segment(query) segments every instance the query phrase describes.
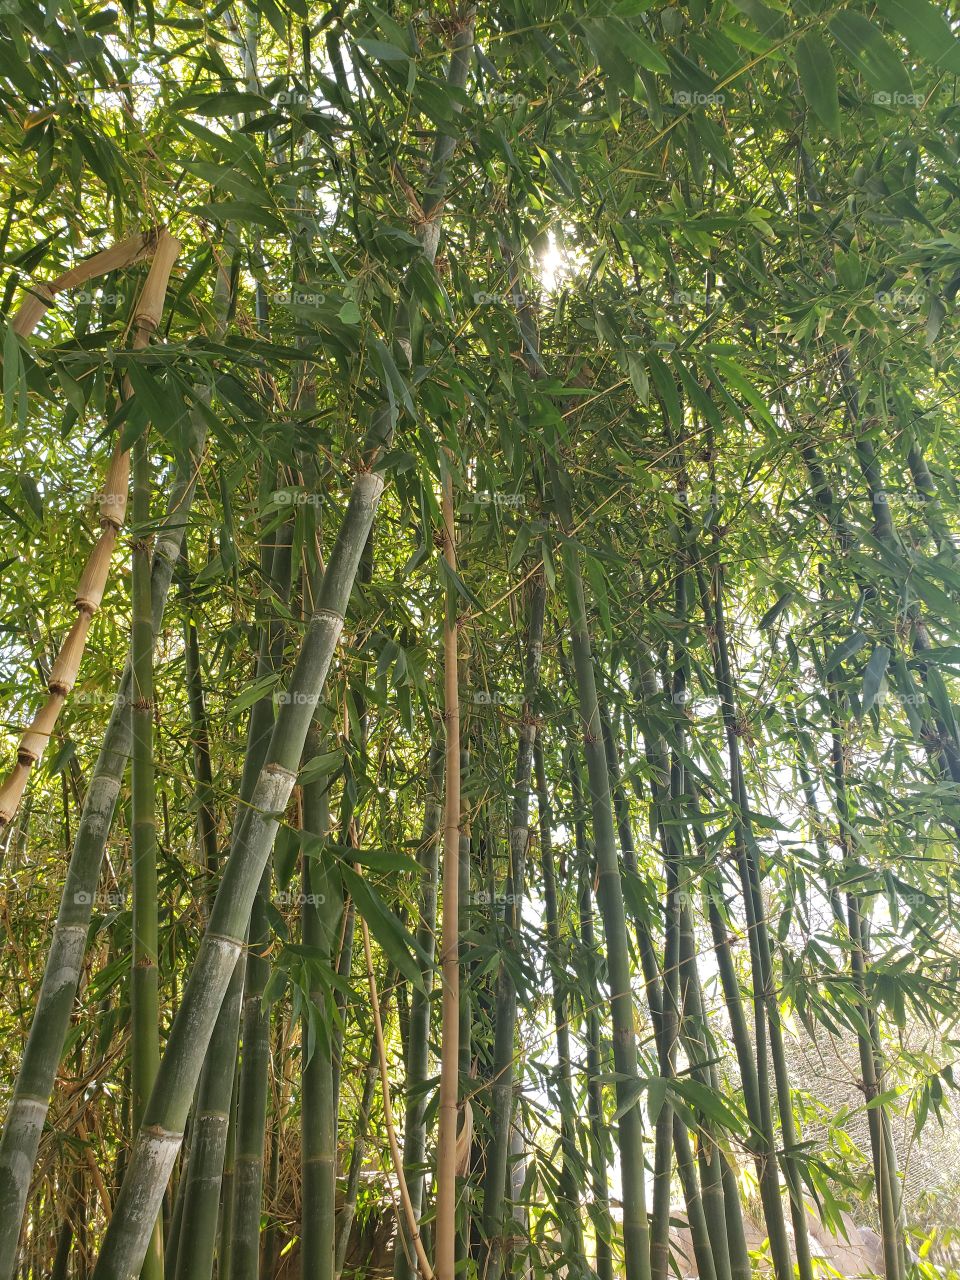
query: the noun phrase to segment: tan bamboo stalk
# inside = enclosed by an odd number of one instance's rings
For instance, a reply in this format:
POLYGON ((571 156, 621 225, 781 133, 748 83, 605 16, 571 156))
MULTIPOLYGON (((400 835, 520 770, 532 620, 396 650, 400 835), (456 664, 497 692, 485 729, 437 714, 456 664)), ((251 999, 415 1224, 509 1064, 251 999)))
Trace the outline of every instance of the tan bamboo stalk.
MULTIPOLYGON (((92 620, 102 601, 114 548, 125 516, 130 468, 129 451, 121 451, 118 443, 111 461, 99 502, 101 533, 89 556, 75 594, 77 618, 62 645, 49 675, 47 700, 22 735, 17 749, 17 764, 0 788, 0 824, 9 824, 17 810, 32 769, 49 742, 64 702, 75 683, 92 620)), ((162 317, 169 277, 181 247, 179 242, 164 229, 159 230, 152 246, 153 260, 133 315, 131 347, 136 351, 147 346, 162 317)), ((94 257, 44 288, 54 294, 61 281, 72 276, 71 285, 146 256, 145 236, 138 236, 94 257), (88 272, 98 257, 109 263, 102 271, 88 272)), ((14 324, 20 322, 24 332, 29 332, 41 318, 27 304, 43 302, 38 292, 23 305, 14 324)), ((134 393, 128 378, 124 377, 122 391, 125 401, 134 393)), ((52 295, 43 310, 53 302, 52 295)))
POLYGON ((410 1240, 415 1250, 419 1267, 424 1280, 434 1280, 434 1273, 427 1257, 420 1233, 418 1221, 405 1176, 402 1155, 397 1135, 391 1100, 389 1073, 377 986, 374 972, 368 926, 361 916, 361 924, 368 983, 382 1090, 385 1126, 387 1131, 393 1165, 410 1240))
POLYGON ((57 295, 151 257, 167 232, 158 227, 132 236, 84 260, 49 282, 34 282, 25 286, 26 294, 11 322, 14 332, 21 337, 29 337, 45 314, 54 303, 57 295))
MULTIPOLYGON (((447 587, 443 635, 444 655, 444 712, 446 739, 446 776, 443 857, 443 896, 441 954, 442 1001, 440 1089, 437 1145, 435 1255, 437 1280, 454 1280, 456 1223, 457 1114, 459 1075, 459 858, 460 836, 460 743, 456 593, 452 586, 447 587)), ((443 555, 451 571, 456 573, 456 553, 453 494, 452 461, 448 455, 445 460, 442 495, 443 555)))

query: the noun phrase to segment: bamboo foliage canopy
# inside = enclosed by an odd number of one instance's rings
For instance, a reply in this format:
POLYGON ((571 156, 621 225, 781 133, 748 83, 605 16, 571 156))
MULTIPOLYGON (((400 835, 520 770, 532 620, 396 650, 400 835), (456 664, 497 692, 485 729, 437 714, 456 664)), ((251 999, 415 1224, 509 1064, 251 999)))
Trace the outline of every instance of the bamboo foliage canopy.
POLYGON ((805 1280, 830 1273, 928 1280, 960 1272, 955 1060, 960 1016, 960 512, 956 311, 960 280, 960 18, 939 0, 729 0, 320 5, 311 0, 97 4, 0 0, 0 222, 2 361, 0 740, 0 1280, 458 1278, 805 1280))

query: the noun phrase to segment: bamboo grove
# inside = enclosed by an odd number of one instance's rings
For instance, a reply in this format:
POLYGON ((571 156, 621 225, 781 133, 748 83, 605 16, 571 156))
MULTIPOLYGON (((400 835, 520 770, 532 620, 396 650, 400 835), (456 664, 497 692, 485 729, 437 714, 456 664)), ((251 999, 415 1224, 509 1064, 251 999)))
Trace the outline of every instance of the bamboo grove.
POLYGON ((369 0, 123 0, 0 0, 2 347, 0 924, 0 1280, 333 1280, 344 1277, 786 1280, 842 1275, 931 1280, 960 1270, 955 1069, 960 1013, 960 514, 956 297, 960 288, 960 17, 936 0, 542 0, 412 5, 369 0))

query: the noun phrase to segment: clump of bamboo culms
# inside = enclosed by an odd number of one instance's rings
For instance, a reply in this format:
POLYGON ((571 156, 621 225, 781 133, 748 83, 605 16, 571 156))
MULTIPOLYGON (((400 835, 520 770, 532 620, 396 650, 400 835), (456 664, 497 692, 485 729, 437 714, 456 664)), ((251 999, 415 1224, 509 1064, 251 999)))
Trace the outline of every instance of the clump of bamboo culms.
MULTIPOLYGON (((21 1223, 40 1138, 80 978, 85 944, 104 851, 132 741, 129 705, 131 673, 127 664, 83 805, 40 992, 0 1142, 0 1277, 7 1280, 14 1270, 21 1223)), ((153 628, 158 629, 197 484, 197 466, 206 435, 206 421, 198 414, 182 455, 178 458, 165 513, 153 547, 151 580, 153 628)), ((217 280, 218 315, 225 316, 229 297, 222 272, 217 280)), ((127 252, 144 252, 144 237, 137 237, 127 252)))
MULTIPOLYGON (((125 516, 129 471, 129 452, 116 446, 99 501, 100 536, 87 561, 73 601, 78 614, 49 673, 47 685, 48 698, 20 739, 16 766, 0 788, 0 825, 9 823, 15 813, 32 770, 48 744, 63 706, 76 680, 91 623, 101 603, 118 534, 125 516)), ((150 269, 133 313, 131 347, 136 350, 146 347, 161 320, 169 277, 180 250, 179 241, 161 229, 156 240, 150 269)), ((17 333, 29 333, 49 305, 41 296, 29 299, 14 324, 17 333)), ((107 252, 111 264, 95 275, 144 256, 143 236, 131 242, 107 252)), ((134 394, 128 378, 123 379, 123 396, 126 400, 134 394)), ((90 278, 80 267, 74 284, 90 278)))
POLYGON ((793 1266, 786 1237, 778 1234, 782 1211, 774 1153, 776 1149, 768 1083, 768 1062, 772 1060, 783 1142, 783 1170, 788 1189, 798 1269, 802 1280, 809 1280, 812 1274, 806 1212, 797 1160, 797 1139, 773 969, 772 952, 761 886, 760 857, 749 816, 750 812, 740 749, 740 714, 730 659, 725 621, 722 567, 717 553, 712 560, 710 585, 698 571, 702 607, 711 643, 715 681, 720 700, 730 772, 734 848, 739 872, 749 935, 754 1003, 755 1051, 759 1128, 763 1138, 760 1172, 771 1251, 778 1280, 788 1280, 793 1266))
MULTIPOLYGON (((387 400, 373 412, 345 512, 325 570, 284 701, 279 708, 266 757, 249 804, 238 818, 237 841, 226 863, 204 936, 172 1025, 158 1075, 102 1247, 94 1274, 98 1280, 126 1280, 139 1270, 168 1178, 180 1147, 191 1100, 230 977, 243 948, 253 902, 295 781, 305 742, 341 634, 359 564, 385 485, 384 472, 373 469, 392 439, 397 408, 387 400)), ((421 238, 425 258, 431 263, 436 250, 435 227, 444 198, 446 165, 455 141, 448 130, 439 135, 430 196, 423 207, 428 219, 421 238)), ((449 80, 462 89, 472 50, 472 10, 455 32, 449 80)), ((438 1271, 441 1280, 453 1280, 453 1184, 449 1188, 450 1237, 449 1264, 441 1270, 438 1238, 438 1271)), ((456 1132, 453 1136, 451 1166, 455 1162, 456 1132)), ((438 1236, 442 1218, 438 1208, 438 1236)))
MULTIPOLYGON (((260 1244, 259 1220, 263 1188, 268 1079, 270 1056, 270 1009, 263 999, 270 973, 269 951, 272 934, 267 906, 272 878, 271 861, 267 859, 254 902, 248 934, 241 1026, 241 1047, 232 1215, 234 1235, 231 1252, 231 1280, 256 1280, 259 1270, 260 1244)), ((290 593, 293 528, 285 523, 275 532, 270 557, 269 583, 275 608, 284 609, 290 593)), ((263 627, 257 678, 267 677, 280 669, 286 628, 274 617, 263 627)), ((263 735, 273 719, 271 698, 265 697, 259 701, 263 711, 263 735)))
POLYGON ((868 971, 869 922, 861 895, 856 891, 857 859, 852 834, 857 827, 849 793, 844 721, 847 710, 845 697, 837 686, 837 678, 832 674, 828 677, 831 706, 831 735, 830 758, 834 799, 838 820, 838 836, 843 856, 842 875, 849 885, 846 894, 846 921, 850 966, 858 1009, 857 1038, 874 1171, 875 1189, 886 1280, 902 1280, 906 1273, 905 1241, 903 1229, 898 1163, 888 1109, 883 1103, 884 1081, 884 1063, 876 1012, 870 1001, 867 987, 868 971))

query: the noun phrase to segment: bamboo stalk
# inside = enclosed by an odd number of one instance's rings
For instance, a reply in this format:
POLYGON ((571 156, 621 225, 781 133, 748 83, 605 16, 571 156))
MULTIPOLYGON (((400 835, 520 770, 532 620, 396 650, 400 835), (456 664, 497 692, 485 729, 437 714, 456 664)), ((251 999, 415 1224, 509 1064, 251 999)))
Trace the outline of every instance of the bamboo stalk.
MULTIPOLYGON (((509 1269, 509 1225, 507 1221, 507 1176, 510 1138, 514 1108, 514 1071, 517 995, 513 974, 516 961, 504 956, 499 963, 496 984, 494 1064, 490 1108, 492 1131, 487 1151, 482 1226, 486 1242, 483 1271, 488 1280, 498 1280, 505 1267, 509 1269)), ((501 953, 517 953, 527 846, 529 842, 529 807, 534 748, 537 728, 533 705, 537 695, 542 653, 546 586, 542 573, 532 579, 527 595, 527 633, 524 666, 524 695, 513 781, 509 833, 509 862, 505 890, 504 932, 501 953)))
MULTIPOLYGON (((453 585, 446 588, 443 633, 444 667, 445 788, 442 885, 443 893, 441 944, 442 1009, 441 1014, 441 1068, 437 1147, 435 1253, 437 1280, 455 1280, 457 1126, 459 1083, 459 900, 460 792, 460 713, 459 709, 457 596, 453 585)), ((457 571, 452 470, 447 456, 442 485, 443 556, 452 573, 457 571)))
MULTIPOLYGON (((18 748, 17 766, 0 787, 0 826, 11 821, 20 802, 31 771, 49 740, 65 698, 75 683, 93 616, 101 602, 118 527, 123 522, 129 455, 117 447, 108 475, 107 490, 101 505, 102 534, 89 556, 75 598, 78 615, 53 665, 48 682, 48 702, 22 736, 18 748)), ((139 350, 147 346, 161 319, 170 274, 180 250, 179 242, 162 229, 157 236, 150 268, 135 308, 132 323, 132 350, 139 350)), ((125 377, 123 395, 126 400, 133 394, 129 379, 125 377)), ((25 325, 34 313, 31 307, 25 325)))
POLYGON ((402 1156, 397 1136, 392 1107, 388 1064, 368 928, 365 920, 361 916, 361 925, 375 1039, 379 1066, 385 1122, 394 1170, 406 1223, 408 1237, 414 1248, 421 1274, 425 1280, 432 1280, 434 1275, 421 1240, 418 1219, 411 1200, 404 1173, 402 1156))
MULTIPOLYGON (((442 801, 445 755, 443 741, 437 737, 431 744, 427 769, 428 785, 417 857, 421 865, 420 884, 420 901, 417 942, 429 962, 421 966, 424 990, 413 986, 409 1019, 409 1044, 406 1059, 406 1106, 403 1149, 403 1169, 414 1214, 418 1221, 422 1218, 425 1184, 426 1129, 425 1122, 426 1104, 425 1087, 428 1078, 431 999, 433 979, 438 889, 438 845, 443 809, 442 801)), ((408 1254, 413 1245, 407 1241, 408 1248, 397 1248, 395 1255, 394 1280, 412 1280, 413 1273, 408 1254)))
MULTIPOLYGON (((305 1016, 301 1033, 301 1092, 302 1156, 301 1242, 303 1280, 334 1280, 336 1263, 336 1232, 337 1118, 334 1105, 332 1039, 332 1026, 315 1038, 309 1058, 310 1024, 305 1016)), ((305 854, 302 861, 303 906, 301 915, 303 944, 320 953, 331 966, 336 962, 337 929, 342 909, 342 895, 335 892, 338 874, 332 858, 305 854)), ((321 837, 328 837, 330 821, 326 780, 319 779, 303 786, 303 830, 321 837)), ((326 995, 319 985, 311 993, 311 1001, 318 1013, 323 1009, 326 995)), ((319 732, 315 723, 309 740, 319 749, 319 732)))
POLYGON ((163 228, 158 227, 145 232, 135 234, 116 244, 95 254, 48 282, 34 282, 24 286, 25 296, 10 323, 19 337, 29 337, 45 314, 54 303, 58 294, 72 290, 78 286, 149 258, 155 252, 164 232, 163 228))
POLYGON ((552 841, 552 816, 541 735, 537 736, 534 746, 534 768, 536 784, 548 962, 551 973, 552 1000, 557 1050, 558 1098, 560 1125, 562 1203, 557 1207, 562 1251, 568 1256, 583 1257, 583 1239, 579 1208, 580 1192, 577 1174, 578 1162, 574 1124, 576 1109, 572 1078, 572 1060, 568 1006, 560 975, 564 967, 559 924, 557 884, 552 841))
MULTIPOLYGON (((160 1010, 158 961, 159 929, 155 777, 153 727, 155 710, 153 659, 155 636, 152 624, 150 550, 146 529, 149 523, 152 483, 146 432, 135 442, 133 470, 133 509, 134 531, 131 580, 132 619, 131 636, 131 726, 132 734, 131 785, 132 939, 130 991, 131 1043, 131 1123, 134 1136, 157 1073, 160 1052, 159 1033, 160 1010)), ((162 1223, 156 1220, 140 1280, 162 1280, 164 1269, 162 1223)))
MULTIPOLYGON (((587 1058, 586 1062, 587 1106, 590 1136, 591 1185, 596 1236, 596 1269, 599 1280, 613 1280, 612 1233, 606 1161, 606 1141, 607 1127, 604 1120, 600 1020, 599 1016, 600 998, 596 980, 591 980, 588 992, 586 1015, 587 1058)), ((579 754, 573 745, 572 736, 567 755, 573 806, 573 821, 578 870, 578 906, 580 943, 589 959, 588 971, 592 976, 596 945, 594 933, 591 882, 593 873, 586 832, 586 806, 579 754)))

